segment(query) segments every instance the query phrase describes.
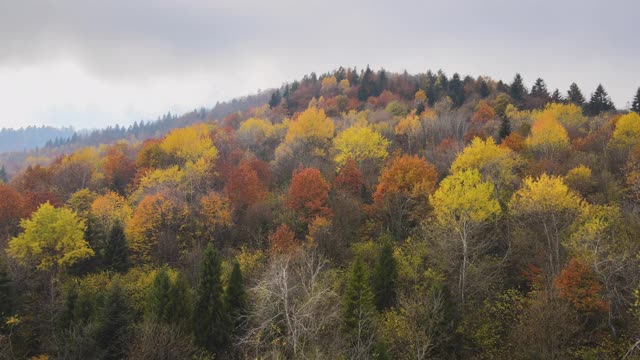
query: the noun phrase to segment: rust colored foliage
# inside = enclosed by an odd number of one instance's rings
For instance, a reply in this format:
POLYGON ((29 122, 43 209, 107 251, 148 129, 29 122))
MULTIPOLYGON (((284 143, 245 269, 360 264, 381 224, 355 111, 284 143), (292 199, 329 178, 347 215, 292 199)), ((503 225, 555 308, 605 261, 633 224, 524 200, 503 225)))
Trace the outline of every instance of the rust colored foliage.
POLYGON ((21 218, 26 217, 23 206, 23 197, 13 188, 4 184, 0 184, 0 234, 7 232, 11 233, 16 230, 21 218))
POLYGON ((341 191, 351 194, 355 196, 359 196, 364 184, 361 172, 360 172, 354 159, 351 158, 346 161, 345 165, 341 168, 334 180, 334 184, 335 188, 341 191))
POLYGON ((328 206, 327 201, 330 188, 329 184, 322 176, 319 170, 314 168, 305 168, 301 167, 294 171, 288 194, 287 205, 293 210, 297 212, 304 221, 309 222, 318 216, 331 217, 331 211, 328 206))
POLYGON ((470 120, 475 123, 485 123, 495 118, 495 110, 484 100, 479 102, 470 120))
POLYGON ((295 252, 299 247, 299 246, 295 239, 295 235, 293 231, 285 224, 281 224, 269 237, 269 241, 270 251, 272 255, 283 254, 291 254, 295 252))
POLYGON ((520 152, 525 150, 526 149, 525 138, 521 135, 519 133, 513 132, 510 135, 503 139, 501 145, 507 147, 516 152, 520 152))
POLYGON ((370 97, 367 102, 377 108, 383 108, 393 101, 396 101, 400 99, 399 96, 396 95, 387 90, 384 90, 379 96, 375 97, 370 97))
POLYGON ((482 129, 472 129, 465 133, 464 138, 464 142, 467 144, 471 143, 471 141, 475 138, 479 138, 483 140, 487 140, 487 136, 482 129))
POLYGON ((136 170, 136 165, 134 161, 129 158, 127 154, 128 150, 128 145, 121 143, 110 146, 107 150, 103 169, 105 180, 110 188, 122 194, 123 194, 127 186, 135 176, 136 170))
POLYGON ((558 289, 560 297, 568 301, 575 306, 575 308, 581 311, 597 313, 600 312, 607 312, 609 308, 609 304, 602 299, 602 286, 590 268, 576 259, 571 259, 556 279, 554 285, 558 289))
POLYGON ((257 170, 252 166, 252 162, 246 161, 242 161, 240 165, 230 171, 224 190, 236 209, 243 209, 264 199, 268 193, 268 188, 261 178, 257 170))
POLYGON ((435 190, 437 179, 437 173, 435 167, 422 158, 405 154, 392 160, 382 171, 377 189, 374 195, 374 200, 377 202, 383 201, 387 196, 396 194, 409 197, 426 197, 435 190))

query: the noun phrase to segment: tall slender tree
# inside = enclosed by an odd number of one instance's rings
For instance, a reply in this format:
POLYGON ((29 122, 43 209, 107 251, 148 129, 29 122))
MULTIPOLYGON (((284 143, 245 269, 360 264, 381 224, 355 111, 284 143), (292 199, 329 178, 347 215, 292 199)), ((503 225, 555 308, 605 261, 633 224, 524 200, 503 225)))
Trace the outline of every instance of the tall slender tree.
POLYGON ((633 111, 639 114, 640 114, 640 86, 637 91, 631 106, 631 111, 633 111))
POLYGON ((223 289, 221 281, 221 260, 217 250, 210 242, 204 252, 198 283, 196 290, 196 299, 194 307, 193 319, 194 325, 194 332, 196 344, 212 352, 217 352, 221 350, 225 344, 227 339, 227 318, 223 300, 223 289))
POLYGON ((107 242, 103 258, 103 262, 106 267, 110 269, 121 273, 125 272, 129 269, 129 265, 128 249, 123 228, 120 223, 116 223, 112 228, 107 239, 107 242))
POLYGON ((511 131, 511 127, 510 120, 505 116, 501 117, 501 121, 499 129, 499 139, 503 139, 510 135, 512 130, 511 131))
POLYGON ((238 262, 234 262, 233 268, 229 278, 227 288, 225 294, 225 305, 228 313, 231 318, 231 324, 233 328, 232 332, 235 332, 241 323, 240 317, 244 315, 246 304, 246 295, 243 281, 243 277, 240 266, 238 262))
POLYGON ((396 290, 398 273, 396 261, 393 255, 393 247, 390 241, 385 241, 379 254, 373 276, 373 284, 375 299, 375 304, 378 310, 383 310, 387 309, 395 304, 396 296, 396 290))
POLYGON ((342 329, 356 356, 364 359, 374 344, 375 322, 375 312, 374 297, 369 284, 369 278, 364 263, 358 258, 353 264, 349 272, 343 298, 343 324, 342 329))
POLYGON ((100 315, 100 321, 96 330, 96 342, 101 352, 101 359, 113 360, 126 358, 131 332, 131 321, 132 323, 131 311, 125 294, 117 278, 108 291, 103 308, 100 315))
POLYGON ((515 100, 520 102, 524 100, 524 96, 527 95, 527 91, 524 85, 524 82, 522 77, 518 72, 515 76, 513 81, 509 87, 510 96, 515 100))
POLYGON ((0 324, 4 324, 4 319, 11 315, 12 308, 13 304, 13 294, 12 290, 11 281, 9 277, 6 264, 0 256, 0 324))
POLYGON ((572 103, 579 106, 583 106, 584 105, 586 100, 577 84, 575 82, 571 84, 569 89, 567 93, 567 98, 568 102, 572 103))
POLYGON ((556 88, 552 94, 551 97, 551 101, 555 103, 562 103, 566 100, 564 98, 558 89, 556 88))
POLYGON ((543 79, 541 78, 537 78, 531 90, 531 95, 535 97, 547 99, 551 96, 550 95, 548 91, 545 83, 543 79))
POLYGON ((169 303, 170 303, 170 296, 171 284, 167 269, 163 267, 156 275, 149 292, 147 304, 147 316, 156 322, 169 324, 171 315, 169 303))
POLYGON ((480 83, 479 92, 481 97, 484 98, 485 98, 490 95, 490 91, 489 87, 487 83, 483 78, 480 83))
POLYGON ((600 83, 592 95, 587 107, 588 111, 591 115, 597 115, 603 112, 607 111, 616 110, 614 105, 603 86, 600 83))
POLYGON ((0 183, 8 183, 8 176, 4 165, 0 166, 0 183))

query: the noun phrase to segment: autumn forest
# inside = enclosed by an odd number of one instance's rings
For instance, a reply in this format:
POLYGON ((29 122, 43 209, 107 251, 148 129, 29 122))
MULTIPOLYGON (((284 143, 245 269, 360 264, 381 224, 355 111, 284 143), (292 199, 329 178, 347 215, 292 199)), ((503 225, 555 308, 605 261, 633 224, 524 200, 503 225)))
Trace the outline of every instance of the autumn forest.
POLYGON ((439 71, 414 74, 342 67, 322 75, 313 74, 260 94, 144 124, 83 134, 66 132, 39 149, 0 155, 0 359, 636 359, 640 359, 640 90, 630 95, 627 109, 616 108, 602 85, 594 89, 581 89, 574 83, 563 90, 549 90, 543 79, 524 79, 518 74, 506 82, 439 71))

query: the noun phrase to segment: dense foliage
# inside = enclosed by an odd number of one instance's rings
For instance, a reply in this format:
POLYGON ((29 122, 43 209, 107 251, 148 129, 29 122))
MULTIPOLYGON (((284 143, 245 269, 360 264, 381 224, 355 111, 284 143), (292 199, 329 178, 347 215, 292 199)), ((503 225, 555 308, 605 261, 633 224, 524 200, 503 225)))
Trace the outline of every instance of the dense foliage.
POLYGON ((509 84, 487 78, 431 73, 414 75, 342 68, 321 76, 312 74, 221 114, 201 111, 182 118, 186 122, 168 130, 169 121, 159 124, 154 139, 147 135, 101 138, 87 147, 78 138, 73 152, 43 152, 42 164, 0 175, 0 358, 163 359, 261 358, 448 359, 613 359, 638 357, 640 333, 640 167, 640 115, 616 110, 601 85, 588 100, 574 83, 566 95, 549 91, 541 78, 529 90, 520 74, 509 84))

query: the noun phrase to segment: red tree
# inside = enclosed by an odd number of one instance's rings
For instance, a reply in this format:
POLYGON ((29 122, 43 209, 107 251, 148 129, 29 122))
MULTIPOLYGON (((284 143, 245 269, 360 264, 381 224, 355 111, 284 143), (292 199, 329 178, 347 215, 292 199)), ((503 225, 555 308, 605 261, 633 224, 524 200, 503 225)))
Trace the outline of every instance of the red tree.
POLYGON ((294 171, 288 194, 287 205, 293 210, 297 212, 304 221, 309 222, 318 216, 331 217, 331 211, 328 206, 327 201, 330 188, 329 184, 322 176, 319 170, 314 168, 305 168, 301 167, 294 171))

